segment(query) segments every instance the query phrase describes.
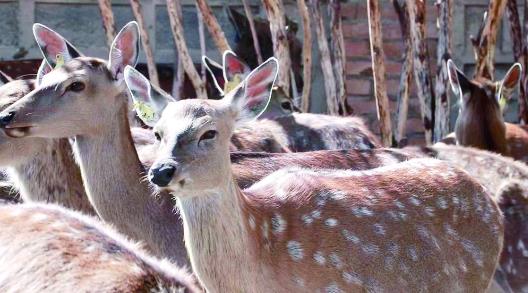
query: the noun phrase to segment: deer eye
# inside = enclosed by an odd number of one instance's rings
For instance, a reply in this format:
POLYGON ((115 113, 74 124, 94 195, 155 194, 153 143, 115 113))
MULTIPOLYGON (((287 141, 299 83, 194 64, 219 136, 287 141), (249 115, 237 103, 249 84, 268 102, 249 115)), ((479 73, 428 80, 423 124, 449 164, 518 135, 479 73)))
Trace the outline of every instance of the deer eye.
POLYGON ((293 111, 292 107, 290 102, 282 102, 281 105, 282 108, 289 111, 293 111))
POLYGON ((157 141, 161 141, 161 137, 160 133, 156 131, 154 134, 157 141))
POLYGON ((68 91, 79 92, 80 92, 85 89, 85 84, 81 82, 74 82, 68 86, 66 90, 68 91))
POLYGON ((217 134, 217 131, 213 130, 208 130, 210 131, 207 131, 201 136, 199 141, 208 140, 215 138, 217 134))

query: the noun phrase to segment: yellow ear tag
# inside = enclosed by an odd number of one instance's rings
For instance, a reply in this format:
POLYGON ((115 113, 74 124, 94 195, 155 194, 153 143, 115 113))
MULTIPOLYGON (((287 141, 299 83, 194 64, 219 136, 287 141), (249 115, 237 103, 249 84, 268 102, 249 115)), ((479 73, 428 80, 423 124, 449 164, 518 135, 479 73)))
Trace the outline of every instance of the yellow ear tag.
POLYGON ((503 112, 506 106, 507 102, 507 100, 501 95, 500 99, 499 100, 499 104, 501 112, 503 112))
POLYGON ((242 77, 238 74, 236 74, 233 79, 233 80, 226 82, 225 86, 224 87, 224 93, 227 93, 231 91, 237 87, 242 81, 242 77))
POLYGON ((141 118, 145 121, 146 121, 150 122, 154 120, 155 114, 153 108, 149 105, 143 102, 136 102, 136 100, 133 104, 134 109, 136 109, 136 111, 140 117, 141 118))
POLYGON ((57 54, 56 57, 56 64, 54 69, 55 69, 59 68, 65 64, 65 61, 63 55, 59 54, 57 54))

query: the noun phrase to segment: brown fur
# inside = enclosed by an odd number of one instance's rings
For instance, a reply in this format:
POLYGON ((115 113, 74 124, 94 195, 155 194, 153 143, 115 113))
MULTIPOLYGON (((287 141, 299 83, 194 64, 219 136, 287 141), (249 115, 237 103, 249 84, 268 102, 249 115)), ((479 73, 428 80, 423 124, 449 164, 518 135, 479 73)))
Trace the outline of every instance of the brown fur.
POLYGON ((129 241, 108 227, 98 223, 95 219, 52 205, 30 204, 0 206, 0 292, 7 292, 200 292, 191 276, 184 270, 176 267, 167 261, 162 261, 149 256, 135 243, 129 241))

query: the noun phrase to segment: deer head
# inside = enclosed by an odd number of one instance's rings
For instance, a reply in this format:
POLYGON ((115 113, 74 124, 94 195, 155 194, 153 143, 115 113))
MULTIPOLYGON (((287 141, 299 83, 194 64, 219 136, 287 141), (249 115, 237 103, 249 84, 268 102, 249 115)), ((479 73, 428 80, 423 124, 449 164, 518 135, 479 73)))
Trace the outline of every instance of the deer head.
MULTIPOLYGON (((205 56, 202 57, 203 63, 220 94, 221 97, 234 88, 251 72, 251 68, 245 63, 232 51, 225 51, 223 55, 223 67, 214 61, 205 56)), ((292 102, 286 93, 280 88, 276 86, 273 90, 270 102, 264 113, 259 116, 259 119, 272 119, 294 113, 300 111, 292 102)))
POLYGON ((460 103, 460 112, 456 123, 455 132, 458 143, 465 146, 471 146, 496 152, 507 155, 509 152, 507 147, 504 121, 502 115, 501 103, 503 106, 507 100, 509 100, 521 77, 521 65, 517 63, 513 65, 502 80, 498 82, 493 82, 483 78, 477 78, 473 80, 469 80, 462 71, 457 68, 453 62, 449 59, 448 64, 448 72, 452 90, 459 97, 460 103))
POLYGON ((258 117, 265 109, 270 99, 271 89, 277 75, 278 65, 276 59, 271 58, 251 72, 237 87, 228 93, 220 100, 185 100, 169 103, 169 99, 160 99, 161 95, 148 87, 148 80, 139 77, 138 73, 131 67, 126 67, 125 78, 135 102, 147 105, 136 109, 142 119, 149 118, 145 123, 154 124, 154 129, 156 136, 161 143, 157 158, 149 173, 149 177, 160 187, 179 187, 182 191, 201 190, 213 190, 232 178, 226 178, 226 174, 230 174, 230 164, 229 151, 230 139, 236 124, 258 117), (208 178, 208 180, 192 180, 198 178, 208 178), (141 113, 142 109, 147 109, 147 114, 141 113), (152 112, 157 112, 153 115, 147 115, 152 112))
MULTIPOLYGON (((138 57, 139 43, 139 32, 137 23, 131 21, 119 32, 112 44, 108 60, 80 56, 66 40, 50 29, 40 24, 35 24, 33 28, 35 37, 47 63, 53 68, 50 72, 37 78, 37 87, 29 94, 4 110, 0 115, 0 123, 4 128, 7 135, 15 137, 35 136, 40 137, 70 137, 78 135, 90 135, 103 130, 108 123, 102 120, 111 117, 115 118, 116 114, 127 105, 127 99, 123 77, 123 72, 126 65, 135 65, 138 57)), ((40 68, 45 70, 46 66, 40 68)))

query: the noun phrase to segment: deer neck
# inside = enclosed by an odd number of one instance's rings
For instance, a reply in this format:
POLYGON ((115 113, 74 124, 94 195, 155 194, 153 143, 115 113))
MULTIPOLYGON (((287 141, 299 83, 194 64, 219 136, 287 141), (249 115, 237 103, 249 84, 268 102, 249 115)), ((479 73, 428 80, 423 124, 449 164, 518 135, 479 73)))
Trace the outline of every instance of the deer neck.
MULTIPOLYGON (((187 263, 185 248, 181 240, 182 236, 181 226, 170 196, 160 196, 159 200, 152 196, 145 175, 144 170, 139 160, 132 141, 127 115, 127 106, 124 102, 114 114, 105 116, 110 119, 106 128, 96 135, 85 135, 76 137, 75 150, 79 160, 82 176, 86 186, 87 192, 99 215, 105 220, 115 225, 120 231, 137 240, 143 241, 151 251, 159 257, 166 257, 183 264, 187 263)), ((126 101, 127 97, 123 95, 115 98, 126 101)))
POLYGON ((29 159, 9 169, 10 177, 15 180, 24 201, 39 201, 62 204, 61 205, 81 211, 87 214, 96 215, 86 195, 79 169, 74 160, 72 149, 68 139, 50 139, 42 142, 37 152, 29 159))
POLYGON ((258 253, 252 249, 252 242, 244 218, 245 198, 230 172, 226 185, 215 190, 201 191, 182 198, 178 198, 178 205, 183 218, 186 244, 194 271, 209 292, 255 292, 256 288, 270 288, 265 285, 269 272, 254 259, 258 253))

